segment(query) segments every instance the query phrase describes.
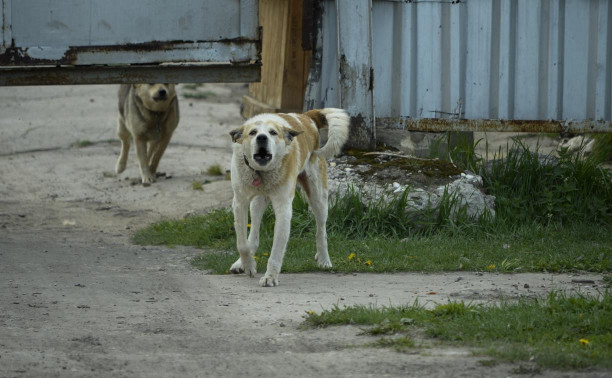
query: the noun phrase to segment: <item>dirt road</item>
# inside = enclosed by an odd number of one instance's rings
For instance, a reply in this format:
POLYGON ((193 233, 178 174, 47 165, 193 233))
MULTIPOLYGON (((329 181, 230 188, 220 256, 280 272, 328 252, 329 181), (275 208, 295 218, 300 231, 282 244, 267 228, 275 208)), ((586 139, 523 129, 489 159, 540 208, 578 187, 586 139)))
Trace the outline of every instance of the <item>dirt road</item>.
MULTIPOLYGON (((191 267, 189 260, 203 251, 188 248, 144 247, 131 245, 128 238, 135 229, 160 219, 180 218, 189 212, 201 212, 231 203, 230 183, 223 180, 204 185, 204 191, 193 191, 191 182, 206 179, 201 172, 214 162, 228 168, 230 154, 228 130, 241 122, 238 101, 244 87, 219 85, 206 88, 215 95, 205 101, 181 98, 181 123, 159 169, 171 177, 146 188, 130 183, 139 174, 132 150, 125 177, 111 177, 119 147, 114 136, 116 113, 115 86, 0 88, 0 366, 0 376, 120 376, 321 376, 510 377, 518 364, 483 365, 478 362, 488 358, 472 356, 471 350, 438 346, 420 349, 409 354, 362 346, 372 340, 354 326, 301 331, 298 327, 306 310, 319 311, 335 305, 369 304, 382 305, 411 303, 416 299, 429 305, 454 300, 492 302, 503 296, 540 295, 554 289, 595 293, 601 286, 601 275, 582 275, 578 278, 594 280, 595 285, 574 284, 570 275, 523 274, 512 275, 465 273, 429 274, 282 274, 280 287, 264 288, 245 276, 210 276, 191 267)), ((599 374, 545 371, 541 376, 595 376, 599 374)))

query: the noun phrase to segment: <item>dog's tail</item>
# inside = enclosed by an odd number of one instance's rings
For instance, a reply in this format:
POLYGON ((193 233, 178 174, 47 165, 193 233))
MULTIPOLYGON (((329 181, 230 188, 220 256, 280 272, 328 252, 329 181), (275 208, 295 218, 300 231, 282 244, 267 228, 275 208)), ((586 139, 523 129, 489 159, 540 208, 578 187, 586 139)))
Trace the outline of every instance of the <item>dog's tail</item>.
POLYGON ((328 138, 326 144, 316 152, 327 159, 338 154, 347 140, 349 135, 350 118, 347 112, 343 109, 331 108, 326 108, 322 109, 317 109, 306 112, 306 115, 313 119, 318 129, 328 128, 328 138))

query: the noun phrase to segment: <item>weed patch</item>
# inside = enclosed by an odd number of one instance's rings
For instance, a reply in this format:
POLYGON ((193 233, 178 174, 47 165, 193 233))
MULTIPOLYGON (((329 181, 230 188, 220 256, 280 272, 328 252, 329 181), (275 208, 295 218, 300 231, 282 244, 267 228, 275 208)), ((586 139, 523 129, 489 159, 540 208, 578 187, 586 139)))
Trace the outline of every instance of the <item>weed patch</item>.
MULTIPOLYGON (((571 297, 553 292, 546 299, 521 299, 516 302, 503 302, 498 305, 484 306, 453 302, 428 309, 416 303, 409 306, 375 308, 366 306, 337 307, 318 313, 308 313, 302 327, 321 327, 346 324, 369 326, 364 333, 374 335, 404 335, 413 327, 423 329, 428 337, 447 343, 477 348, 480 353, 503 360, 516 361, 534 360, 541 367, 564 369, 612 368, 612 319, 612 295, 607 291, 598 297, 584 296, 571 297), (401 322, 408 316, 412 322, 401 322)), ((385 337, 376 343, 380 346, 395 346, 394 340, 402 339, 385 337)))
POLYGON ((215 164, 210 166, 209 166, 206 171, 206 174, 213 176, 222 176, 225 174, 220 165, 219 164, 215 164))

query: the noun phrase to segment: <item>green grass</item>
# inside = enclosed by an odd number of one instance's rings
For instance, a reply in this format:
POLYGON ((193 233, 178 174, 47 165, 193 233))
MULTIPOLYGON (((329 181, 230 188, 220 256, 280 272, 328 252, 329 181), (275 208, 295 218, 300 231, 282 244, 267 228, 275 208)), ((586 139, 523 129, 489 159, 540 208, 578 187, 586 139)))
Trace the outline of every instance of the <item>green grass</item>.
POLYGON ((475 305, 456 302, 438 305, 432 309, 427 309, 417 303, 409 306, 376 308, 367 306, 337 307, 317 313, 308 312, 303 327, 321 327, 348 324, 368 326, 364 333, 374 335, 402 335, 403 338, 384 338, 375 343, 380 346, 391 346, 401 350, 420 346, 406 335, 413 329, 423 329, 428 338, 444 343, 469 346, 477 349, 478 353, 509 361, 523 361, 532 360, 542 367, 564 369, 612 368, 612 295, 607 290, 598 297, 585 296, 569 297, 560 293, 551 293, 546 299, 523 299, 513 302, 502 301, 499 305, 475 305))
POLYGON ((581 159, 579 154, 563 154, 551 164, 542 164, 540 156, 536 152, 531 152, 519 141, 515 141, 514 145, 507 148, 506 158, 490 161, 488 168, 474 160, 465 164, 475 166, 474 170, 483 176, 484 185, 490 193, 496 197, 496 210, 498 216, 508 222, 515 224, 533 221, 540 223, 554 222, 564 224, 584 222, 612 223, 612 173, 600 167, 601 160, 594 156, 588 159, 581 159))
MULTIPOLYGON (((612 227, 588 224, 568 226, 529 224, 500 231, 489 230, 485 227, 468 231, 442 231, 413 235, 404 240, 403 233, 391 238, 383 234, 358 237, 358 228, 345 235, 340 220, 330 217, 330 222, 328 239, 329 249, 334 271, 345 272, 383 272, 416 271, 430 272, 468 270, 494 271, 498 272, 533 271, 564 272, 582 270, 601 272, 612 271, 612 227), (351 252, 355 257, 349 259, 351 252)), ((146 245, 188 245, 220 251, 216 253, 205 253, 193 260, 194 266, 220 274, 227 273, 229 266, 239 257, 235 247, 232 211, 223 209, 214 211, 204 216, 197 216, 182 220, 166 221, 155 224, 139 231, 133 237, 134 243, 146 245)), ((311 215, 295 213, 292 222, 293 229, 283 266, 283 272, 304 272, 320 270, 314 260, 316 245, 311 215)), ((268 212, 262 228, 260 247, 257 253, 259 271, 264 270, 272 244, 273 228, 273 215, 268 212)))
POLYGON ((199 181, 192 181, 192 189, 194 190, 203 191, 203 182, 199 181))
POLYGON ((594 145, 593 150, 594 159, 610 162, 612 161, 612 134, 596 134, 592 136, 595 141, 594 145))
POLYGON ((182 84, 182 86, 184 89, 191 90, 198 90, 196 89, 204 85, 202 84, 204 83, 184 83, 186 84, 182 84))
MULTIPOLYGON (((612 272, 612 182, 610 172, 601 168, 593 159, 581 160, 571 155, 563 156, 552 164, 542 164, 541 159, 517 141, 507 151, 505 159, 485 162, 473 153, 474 145, 462 152, 451 151, 454 161, 481 174, 487 191, 496 196, 496 218, 469 219, 452 194, 446 193, 438 208, 417 212, 405 212, 408 203, 407 192, 388 202, 382 200, 366 201, 358 191, 348 191, 346 195, 330 199, 330 207, 327 225, 329 250, 334 271, 347 272, 447 271, 472 270, 504 272, 529 271, 564 272, 582 270, 601 272, 612 272)), ((195 266, 220 274, 226 273, 237 256, 231 210, 221 209, 202 216, 155 224, 137 232, 133 237, 135 244, 188 245, 215 250, 219 253, 206 253, 192 261, 195 266)), ((320 270, 314 260, 315 246, 315 222, 304 197, 299 192, 294 200, 291 234, 283 267, 284 272, 303 272, 320 270)), ((272 243, 274 220, 273 213, 269 207, 264 216, 260 246, 257 255, 260 272, 265 268, 272 243)), ((194 189, 198 191, 202 184, 194 182, 194 189)))
POLYGON ((83 148, 88 147, 94 145, 94 142, 93 142, 89 140, 77 140, 79 141, 75 142, 75 146, 79 148, 83 148))
POLYGON ((216 164, 209 166, 206 171, 206 174, 213 176, 223 176, 225 173, 219 164, 216 164))

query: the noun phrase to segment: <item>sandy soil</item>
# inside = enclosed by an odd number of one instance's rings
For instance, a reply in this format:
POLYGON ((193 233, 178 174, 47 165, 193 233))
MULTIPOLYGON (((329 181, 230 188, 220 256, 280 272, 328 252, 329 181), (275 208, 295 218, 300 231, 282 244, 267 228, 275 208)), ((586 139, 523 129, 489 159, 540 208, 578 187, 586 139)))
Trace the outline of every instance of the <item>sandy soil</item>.
MULTIPOLYGON (((521 364, 501 364, 491 367, 478 363, 488 358, 473 356, 469 349, 434 346, 405 354, 362 346, 373 339, 358 335, 360 329, 351 326, 312 330, 297 329, 306 310, 322 310, 335 305, 369 304, 382 305, 411 303, 416 299, 428 305, 454 300, 493 303, 501 297, 539 296, 553 289, 594 293, 602 287, 601 275, 504 274, 453 273, 433 274, 283 274, 279 288, 260 288, 257 280, 241 276, 212 276, 191 267, 189 260, 203 251, 190 248, 143 247, 131 245, 128 238, 133 230, 160 219, 177 218, 231 204, 230 182, 221 179, 205 185, 203 191, 192 190, 192 181, 214 180, 201 172, 213 163, 229 169, 230 148, 229 129, 240 124, 239 99, 245 88, 241 85, 208 85, 205 90, 215 94, 204 100, 181 98, 181 122, 159 168, 169 176, 148 187, 132 184, 139 174, 132 150, 127 171, 120 177, 111 177, 119 147, 115 140, 116 86, 0 88, 0 363, 0 376, 239 376, 390 376, 507 377, 521 364), (78 141, 92 142, 88 147, 76 147, 78 141), (575 283, 576 279, 594 281, 588 284, 575 283)), ((542 376, 606 376, 608 372, 568 372, 543 371, 542 376)))

